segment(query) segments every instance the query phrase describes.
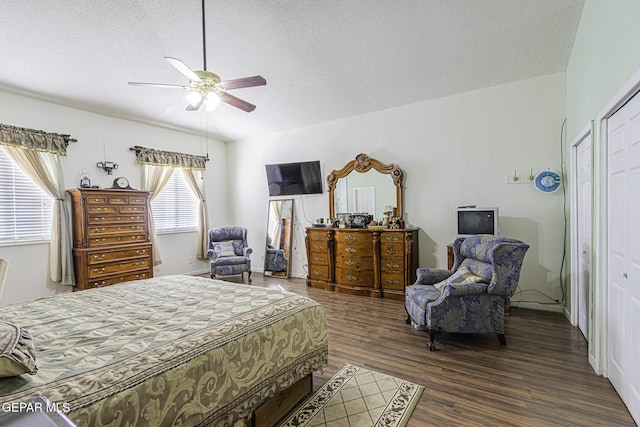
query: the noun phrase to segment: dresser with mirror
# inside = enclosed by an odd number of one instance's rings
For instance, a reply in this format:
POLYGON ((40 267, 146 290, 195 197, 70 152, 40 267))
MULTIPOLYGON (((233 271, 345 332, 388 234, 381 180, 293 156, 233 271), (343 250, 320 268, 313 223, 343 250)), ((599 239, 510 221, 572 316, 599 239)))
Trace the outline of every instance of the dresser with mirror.
POLYGON ((418 265, 418 228, 391 228, 403 225, 403 172, 396 164, 385 164, 364 154, 360 154, 342 168, 331 172, 327 178, 331 227, 307 227, 305 238, 308 262, 307 286, 357 295, 403 299, 405 287, 415 282, 415 272, 418 265), (375 219, 387 216, 386 225, 376 225, 370 226, 359 221, 337 221, 338 217, 362 218, 367 216, 375 219), (395 212, 392 222, 389 212, 395 212))

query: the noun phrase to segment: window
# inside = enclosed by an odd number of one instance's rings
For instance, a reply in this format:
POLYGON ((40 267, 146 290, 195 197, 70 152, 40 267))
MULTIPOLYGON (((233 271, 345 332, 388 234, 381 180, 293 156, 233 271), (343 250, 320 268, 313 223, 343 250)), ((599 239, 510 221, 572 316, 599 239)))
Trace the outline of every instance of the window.
POLYGON ((199 203, 197 199, 185 178, 181 168, 176 168, 174 172, 166 185, 151 203, 153 212, 154 224, 158 233, 180 231, 196 231, 198 226, 198 211, 199 203))
POLYGON ((53 212, 53 199, 32 182, 12 160, 7 154, 3 146, 0 146, 0 244, 6 244, 22 242, 46 241, 50 240, 52 218, 53 212))

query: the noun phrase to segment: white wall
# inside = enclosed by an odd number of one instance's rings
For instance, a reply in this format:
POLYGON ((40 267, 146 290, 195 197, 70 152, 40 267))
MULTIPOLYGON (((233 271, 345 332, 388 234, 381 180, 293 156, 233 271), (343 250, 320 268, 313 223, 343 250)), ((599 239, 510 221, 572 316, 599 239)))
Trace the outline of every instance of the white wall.
MULTIPOLYGON (((501 234, 521 239, 530 244, 531 248, 525 260, 520 288, 534 291, 523 294, 525 300, 548 302, 539 292, 560 300, 559 274, 562 255, 563 215, 561 194, 541 194, 528 185, 506 185, 506 179, 516 169, 521 173, 560 168, 560 128, 565 115, 565 74, 559 73, 380 112, 227 144, 209 139, 210 160, 205 177, 211 226, 238 225, 248 228, 254 271, 262 271, 266 230, 268 195, 264 164, 320 160, 324 175, 343 166, 361 152, 386 163, 397 163, 405 172, 405 217, 410 224, 420 227, 420 266, 446 268, 446 246, 454 238, 453 211, 458 205, 499 206, 501 215, 501 234)), ((82 167, 90 171, 93 184, 109 187, 114 176, 128 176, 134 188, 139 188, 140 172, 129 146, 135 145, 198 154, 206 153, 201 137, 170 130, 102 116, 10 94, 0 92, 0 113, 3 123, 55 132, 68 133, 80 141, 69 146, 69 155, 63 160, 68 188, 76 187, 82 167), (110 177, 94 166, 103 159, 103 140, 106 144, 106 158, 121 165, 110 177)), ((50 282, 48 278, 48 245, 0 247, 0 257, 10 260, 7 282, 0 305, 44 296, 69 289, 50 282)), ((329 216, 327 192, 321 195, 297 196, 294 205, 295 211, 292 274, 297 277, 306 277, 306 255, 304 245, 304 229, 317 218, 329 216)), ((195 233, 159 235, 159 243, 164 263, 154 271, 156 275, 207 271, 208 263, 195 260, 189 265, 189 257, 195 258, 195 233)), ((550 309, 547 305, 535 308, 550 309)))
MULTIPOLYGON (((228 223, 226 205, 227 192, 224 183, 226 179, 226 144, 202 137, 163 128, 107 117, 0 91, 0 121, 5 124, 67 134, 79 141, 68 146, 68 155, 62 160, 67 188, 78 187, 80 174, 83 168, 90 172, 92 184, 110 188, 115 177, 122 176, 128 177, 133 188, 140 188, 140 166, 135 163, 135 153, 128 148, 137 145, 157 149, 182 152, 199 155, 209 153, 211 160, 207 164, 205 182, 209 207, 209 219, 212 225, 223 225, 228 223), (110 175, 96 167, 96 163, 104 160, 114 161, 120 167, 110 175), (106 145, 106 159, 104 154, 106 145)), ((67 287, 49 281, 48 262, 49 244, 36 244, 17 246, 0 246, 0 258, 9 259, 9 269, 0 305, 36 298, 71 290, 67 287)), ((154 274, 161 275, 208 271, 208 263, 196 259, 196 233, 180 233, 160 235, 158 240, 163 264, 156 268, 154 274)))
MULTIPOLYGON (((385 163, 395 163, 405 171, 404 215, 409 224, 420 227, 420 266, 446 268, 446 246, 454 239, 453 218, 454 207, 461 205, 499 206, 501 216, 501 234, 523 240, 532 246, 525 259, 520 289, 526 290, 521 299, 540 302, 550 302, 540 292, 559 300, 561 296, 559 277, 563 248, 563 193, 542 194, 529 185, 507 185, 507 177, 516 170, 526 174, 548 169, 559 171, 561 166, 560 133, 565 114, 565 81, 563 72, 379 112, 232 143, 228 146, 230 218, 235 218, 235 224, 249 228, 250 245, 254 247, 253 268, 262 268, 267 214, 268 196, 264 164, 320 160, 325 177, 332 169, 339 169, 362 152, 385 163)), ((328 216, 328 195, 296 196, 296 220, 292 274, 298 277, 306 276, 306 258, 304 246, 304 228, 317 218, 328 216)), ((535 304, 534 308, 561 311, 561 307, 535 304)))
MULTIPOLYGON (((588 0, 584 6, 572 53, 567 68, 567 93, 568 141, 574 141, 581 130, 588 126, 591 120, 596 120, 597 116, 623 86, 640 68, 640 51, 637 47, 637 41, 640 36, 640 28, 637 24, 637 18, 640 13, 640 2, 633 0, 619 0, 615 2, 607 2, 588 0)), ((599 357, 598 341, 606 342, 606 335, 599 339, 597 334, 606 334, 606 328, 599 324, 600 314, 594 311, 600 309, 603 303, 599 298, 599 287, 607 284, 598 282, 596 272, 601 259, 606 255, 594 237, 593 249, 595 258, 592 267, 592 284, 590 301, 589 338, 589 353, 592 360, 599 357)), ((593 145, 595 151, 601 150, 599 136, 596 133, 593 145)), ((593 217, 594 225, 599 221, 599 209, 595 209, 593 217)), ((571 152, 567 148, 567 155, 571 152)))

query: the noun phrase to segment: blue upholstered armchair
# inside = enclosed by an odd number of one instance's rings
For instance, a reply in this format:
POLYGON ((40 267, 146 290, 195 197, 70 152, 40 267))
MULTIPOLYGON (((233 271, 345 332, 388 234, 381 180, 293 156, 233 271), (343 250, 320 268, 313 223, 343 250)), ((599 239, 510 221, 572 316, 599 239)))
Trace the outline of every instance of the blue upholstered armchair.
POLYGON ((244 277, 244 272, 248 272, 248 282, 251 283, 251 266, 250 255, 253 250, 247 246, 247 229, 239 227, 222 227, 209 229, 209 236, 208 255, 211 261, 211 277, 214 278, 218 275, 231 275, 240 274, 244 277))
POLYGON ((267 248, 265 256, 265 271, 279 272, 283 272, 287 271, 288 265, 288 259, 286 258, 284 250, 282 249, 267 248))
POLYGON ((506 298, 512 296, 517 287, 523 260, 529 246, 521 241, 509 238, 489 235, 477 235, 466 238, 458 238, 453 242, 454 264, 452 271, 440 269, 417 268, 417 282, 406 288, 405 307, 408 314, 407 322, 419 329, 428 329, 430 334, 429 350, 435 350, 435 334, 440 330, 457 333, 496 333, 501 345, 507 345, 504 333, 504 306, 506 298))

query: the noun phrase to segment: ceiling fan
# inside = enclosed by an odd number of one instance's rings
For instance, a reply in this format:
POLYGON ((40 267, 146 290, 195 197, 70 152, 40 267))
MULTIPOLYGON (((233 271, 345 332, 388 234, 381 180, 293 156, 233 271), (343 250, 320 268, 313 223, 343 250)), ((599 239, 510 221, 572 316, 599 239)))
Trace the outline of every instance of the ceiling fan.
POLYGON ((247 112, 255 110, 256 106, 230 94, 226 91, 234 89, 266 85, 266 80, 260 75, 223 81, 217 74, 207 70, 206 61, 205 9, 205 0, 202 0, 203 55, 204 70, 192 70, 181 60, 171 57, 165 57, 166 61, 190 81, 187 85, 180 85, 156 83, 129 82, 129 85, 187 90, 186 98, 189 103, 186 108, 187 111, 196 111, 204 104, 207 111, 214 111, 222 101, 247 112))

